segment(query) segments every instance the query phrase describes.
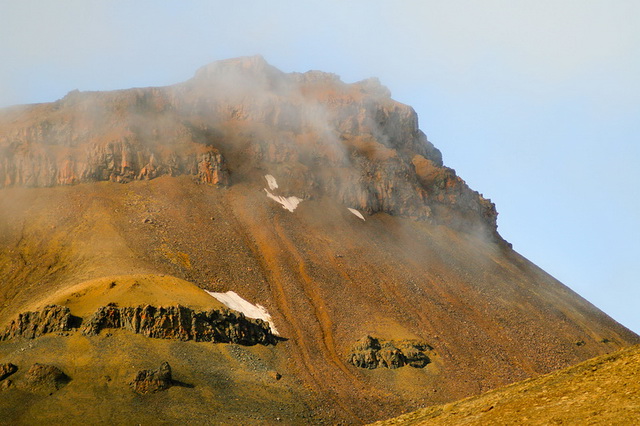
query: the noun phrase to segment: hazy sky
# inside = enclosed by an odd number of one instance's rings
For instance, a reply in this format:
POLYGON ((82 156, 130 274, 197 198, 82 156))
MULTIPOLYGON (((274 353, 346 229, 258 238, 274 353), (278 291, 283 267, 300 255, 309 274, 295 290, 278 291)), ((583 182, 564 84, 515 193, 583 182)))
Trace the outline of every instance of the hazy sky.
POLYGON ((234 1, 0 0, 0 106, 57 100, 71 90, 102 90, 177 83, 190 77, 198 67, 215 60, 259 53, 282 71, 322 70, 339 74, 346 83, 376 75, 391 91, 395 99, 413 106, 429 139, 443 152, 445 164, 455 168, 468 184, 497 203, 499 230, 515 249, 631 329, 640 333, 640 166, 640 1, 605 0, 403 1, 234 1))

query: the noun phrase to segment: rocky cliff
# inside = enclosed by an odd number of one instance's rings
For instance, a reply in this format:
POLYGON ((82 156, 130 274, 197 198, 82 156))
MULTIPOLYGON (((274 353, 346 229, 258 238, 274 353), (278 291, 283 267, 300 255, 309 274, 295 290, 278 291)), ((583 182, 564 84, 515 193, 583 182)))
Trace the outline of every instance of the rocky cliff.
POLYGON ((189 140, 193 135, 186 133, 184 142, 178 146, 171 147, 156 140, 148 140, 135 129, 125 127, 112 131, 111 137, 101 134, 89 134, 76 145, 66 129, 63 124, 55 121, 40 122, 30 127, 4 137, 0 145, 0 186, 45 186, 64 185, 105 180, 125 183, 133 180, 150 179, 164 175, 176 176, 185 174, 194 176, 199 182, 226 185, 229 179, 224 160, 218 150, 209 146, 202 146, 189 140))
POLYGON ((101 330, 122 328, 153 338, 204 341, 219 343, 234 343, 246 345, 265 344, 276 344, 276 338, 271 332, 268 323, 258 319, 248 319, 243 314, 229 310, 211 310, 207 312, 198 312, 183 306, 155 307, 150 305, 134 307, 120 307, 113 304, 100 308, 87 322, 82 333, 89 336, 99 334, 101 330))
POLYGON ((32 339, 48 333, 61 332, 66 332, 78 327, 81 319, 72 315, 67 307, 52 305, 44 308, 40 311, 20 313, 17 318, 10 323, 0 335, 0 340, 6 340, 18 337, 28 338, 32 339))
POLYGON ((222 185, 257 177, 253 172, 260 170, 290 177, 288 190, 305 199, 328 195, 347 206, 370 214, 381 212, 435 221, 463 229, 486 228, 495 235, 497 214, 492 203, 471 189, 450 169, 443 165, 441 155, 418 127, 418 119, 412 108, 391 100, 389 91, 374 78, 346 85, 336 75, 315 71, 287 74, 270 66, 260 56, 214 63, 199 70, 191 80, 174 86, 106 92, 72 92, 58 102, 8 109, 0 112, 0 187, 66 185, 84 182, 107 180, 119 182, 154 178, 163 175, 191 175, 199 182, 222 185))
POLYGON ((244 345, 275 344, 277 339, 270 329, 269 324, 259 319, 246 318, 242 313, 227 309, 220 310, 212 309, 206 312, 198 311, 182 306, 156 307, 149 305, 133 307, 119 307, 114 303, 100 308, 87 320, 71 315, 68 307, 53 305, 47 306, 40 311, 22 313, 6 327, 5 331, 0 335, 0 341, 12 339, 18 337, 33 339, 49 333, 74 331, 82 326, 82 334, 93 337, 106 329, 124 329, 153 338, 167 339, 204 341, 216 343, 235 343, 244 345))

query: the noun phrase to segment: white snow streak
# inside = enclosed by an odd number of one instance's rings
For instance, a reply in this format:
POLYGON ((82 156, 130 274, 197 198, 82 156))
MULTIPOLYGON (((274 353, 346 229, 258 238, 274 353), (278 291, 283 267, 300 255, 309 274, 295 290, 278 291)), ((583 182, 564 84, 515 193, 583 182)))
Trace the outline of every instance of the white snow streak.
POLYGON ((223 293, 210 292, 205 290, 205 291, 229 308, 243 313, 247 318, 260 319, 265 321, 269 324, 272 334, 279 335, 270 315, 266 309, 260 305, 254 305, 244 299, 234 292, 230 291, 223 293))
POLYGON ((357 210, 356 209, 348 208, 348 209, 350 212, 364 221, 365 221, 365 219, 363 215, 357 210))
POLYGON ((290 197, 286 197, 275 195, 270 192, 265 187, 265 191, 268 197, 272 199, 281 204, 283 208, 292 212, 296 209, 299 203, 304 200, 294 196, 290 197))
MULTIPOLYGON (((294 196, 287 197, 275 195, 265 188, 264 189, 267 194, 268 198, 270 198, 282 205, 283 208, 292 212, 296 209, 299 203, 304 200, 294 196)), ((272 191, 278 188, 277 181, 273 175, 268 174, 264 176, 266 180, 270 190, 272 191)))
POLYGON ((265 175, 265 179, 266 179, 270 190, 273 190, 278 188, 278 185, 276 180, 274 177, 274 176, 267 174, 269 175, 265 175))

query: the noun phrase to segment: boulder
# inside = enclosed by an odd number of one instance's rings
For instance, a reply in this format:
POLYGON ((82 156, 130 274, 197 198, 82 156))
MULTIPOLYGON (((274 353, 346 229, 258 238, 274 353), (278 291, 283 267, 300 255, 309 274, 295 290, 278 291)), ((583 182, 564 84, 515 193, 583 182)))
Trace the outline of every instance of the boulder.
POLYGON ((0 365, 0 382, 14 373, 18 370, 17 366, 11 363, 3 363, 1 364, 0 365))
POLYGON ((66 385, 71 379, 62 371, 58 368, 52 365, 34 363, 25 375, 21 384, 26 391, 50 393, 56 391, 66 385))
POLYGON ((159 368, 155 370, 140 370, 130 385, 135 392, 143 395, 146 394, 153 393, 165 390, 172 386, 173 383, 171 367, 167 362, 163 362, 159 368))
POLYGON ((422 341, 414 340, 382 341, 376 338, 367 335, 356 342, 353 347, 348 357, 348 362, 357 367, 369 369, 384 368, 395 369, 407 365, 417 368, 423 368, 431 362, 429 356, 425 353, 432 350, 431 346, 422 341))

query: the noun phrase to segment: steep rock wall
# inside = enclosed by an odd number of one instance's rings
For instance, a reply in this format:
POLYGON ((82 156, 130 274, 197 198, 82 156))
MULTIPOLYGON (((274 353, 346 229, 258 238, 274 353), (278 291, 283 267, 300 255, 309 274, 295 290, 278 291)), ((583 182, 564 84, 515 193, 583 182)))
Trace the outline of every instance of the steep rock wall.
POLYGON ((20 313, 17 318, 8 325, 0 336, 0 341, 8 340, 13 338, 20 337, 33 339, 48 333, 71 331, 78 326, 79 318, 72 316, 68 308, 61 306, 51 305, 45 307, 42 311, 20 313))
POLYGON ((64 306, 52 305, 47 306, 40 311, 22 313, 8 325, 0 336, 0 342, 19 337, 33 339, 49 333, 74 331, 82 325, 82 333, 89 336, 98 335, 102 330, 123 328, 152 338, 203 341, 218 343, 235 343, 245 345, 266 344, 275 344, 277 339, 271 331, 268 323, 258 319, 247 318, 241 313, 227 309, 217 310, 213 309, 206 312, 198 311, 182 306, 156 307, 149 305, 133 307, 119 307, 113 303, 99 308, 85 323, 82 318, 71 315, 69 308, 64 306))
POLYGON ((90 335, 96 335, 105 329, 123 328, 148 337, 167 339, 205 341, 217 343, 236 343, 245 345, 266 344, 272 344, 276 342, 275 336, 271 333, 268 323, 258 319, 248 319, 243 314, 228 310, 211 310, 207 312, 199 312, 182 306, 168 307, 156 307, 148 305, 135 307, 119 307, 112 304, 107 306, 99 308, 83 328, 83 334, 90 335))
POLYGON ((291 178, 290 188, 303 198, 330 196, 345 205, 371 214, 382 212, 441 223, 463 230, 486 228, 487 233, 497 236, 495 205, 467 186, 452 170, 444 166, 441 155, 419 128, 417 115, 412 108, 392 100, 389 91, 374 78, 347 85, 334 75, 317 71, 286 74, 269 65, 260 56, 217 62, 201 68, 192 79, 174 86, 103 92, 72 92, 55 103, 10 108, 0 112, 0 187, 65 185, 93 181, 127 182, 138 179, 151 179, 163 175, 192 175, 200 183, 230 185, 235 180, 257 180, 257 170, 269 173, 276 171, 291 178))

